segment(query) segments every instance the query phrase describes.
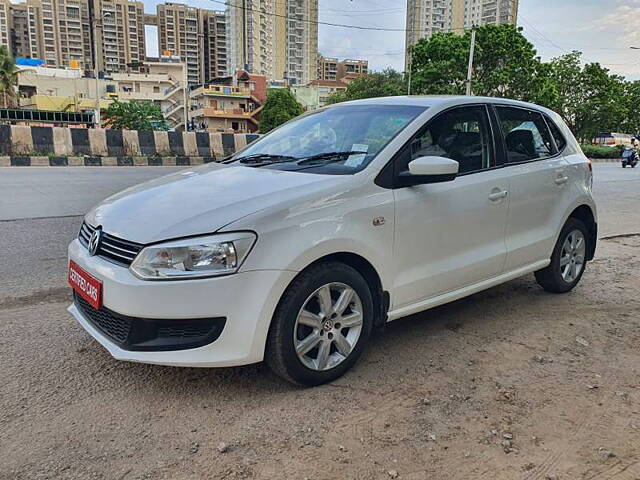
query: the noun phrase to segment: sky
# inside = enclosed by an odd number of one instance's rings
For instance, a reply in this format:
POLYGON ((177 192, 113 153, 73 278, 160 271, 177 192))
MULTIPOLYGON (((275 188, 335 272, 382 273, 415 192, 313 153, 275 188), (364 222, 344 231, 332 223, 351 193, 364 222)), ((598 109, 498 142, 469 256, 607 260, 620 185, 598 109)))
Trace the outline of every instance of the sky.
MULTIPOLYGON (((524 29, 523 33, 533 44, 544 61, 574 50, 583 51, 585 62, 599 62, 613 73, 623 75, 632 80, 640 80, 640 50, 631 50, 631 46, 640 47, 640 0, 520 0, 519 23, 524 29)), ((323 55, 332 57, 368 59, 371 70, 381 70, 388 67, 403 71, 405 37, 404 32, 371 31, 320 25, 319 30, 319 50, 323 55)), ((406 0, 319 0, 319 21, 324 22, 401 30, 405 28, 406 0)), ((224 0, 181 0, 191 6, 220 10, 224 10, 224 0)), ((147 27, 149 54, 157 54, 155 27, 147 27)), ((146 11, 155 12, 155 6, 163 0, 144 0, 146 11)))

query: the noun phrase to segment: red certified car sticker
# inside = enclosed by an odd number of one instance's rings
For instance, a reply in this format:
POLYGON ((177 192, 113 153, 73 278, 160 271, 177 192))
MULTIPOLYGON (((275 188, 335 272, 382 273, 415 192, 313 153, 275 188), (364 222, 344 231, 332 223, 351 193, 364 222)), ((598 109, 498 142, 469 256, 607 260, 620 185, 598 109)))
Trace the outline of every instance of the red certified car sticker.
POLYGON ((76 292, 92 306, 96 309, 101 308, 102 296, 102 283, 98 280, 89 274, 80 267, 72 260, 70 260, 69 265, 68 282, 76 292))

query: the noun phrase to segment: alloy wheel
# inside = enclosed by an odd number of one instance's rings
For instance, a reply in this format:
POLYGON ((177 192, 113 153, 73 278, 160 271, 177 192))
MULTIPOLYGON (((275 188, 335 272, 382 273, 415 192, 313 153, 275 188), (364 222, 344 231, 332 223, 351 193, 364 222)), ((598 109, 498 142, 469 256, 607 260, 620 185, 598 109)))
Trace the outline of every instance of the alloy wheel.
POLYGON ((578 278, 584 267, 586 250, 586 242, 583 233, 577 229, 573 229, 567 236, 563 245, 560 257, 560 272, 562 277, 565 282, 570 283, 574 281, 578 278))
POLYGON ((304 303, 297 316, 294 328, 293 337, 296 354, 300 360, 307 368, 318 371, 328 370, 335 367, 347 359, 357 344, 363 325, 363 311, 361 299, 354 289, 343 283, 330 283, 322 286, 313 292, 304 303))

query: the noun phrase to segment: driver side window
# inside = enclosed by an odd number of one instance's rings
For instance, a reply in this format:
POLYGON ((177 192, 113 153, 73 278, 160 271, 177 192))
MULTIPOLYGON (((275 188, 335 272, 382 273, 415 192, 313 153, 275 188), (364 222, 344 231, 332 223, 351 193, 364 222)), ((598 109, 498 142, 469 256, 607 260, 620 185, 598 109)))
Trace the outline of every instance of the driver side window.
POLYGON ((431 120, 410 142, 407 154, 403 155, 399 172, 408 169, 408 164, 419 157, 430 156, 438 156, 448 158, 459 162, 459 174, 471 173, 490 168, 493 151, 493 144, 490 126, 485 106, 471 106, 458 108, 444 113, 431 120))

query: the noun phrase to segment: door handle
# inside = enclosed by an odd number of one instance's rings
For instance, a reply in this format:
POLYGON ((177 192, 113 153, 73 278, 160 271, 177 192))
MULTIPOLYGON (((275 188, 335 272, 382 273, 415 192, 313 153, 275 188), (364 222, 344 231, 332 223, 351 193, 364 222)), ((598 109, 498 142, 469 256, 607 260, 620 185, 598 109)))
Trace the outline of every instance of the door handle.
POLYGON ((568 176, 565 176, 561 174, 555 179, 555 183, 558 185, 562 185, 568 182, 568 176))
POLYGON ((488 197, 490 201, 498 201, 508 196, 508 191, 504 190, 506 191, 499 191, 490 193, 488 197))

